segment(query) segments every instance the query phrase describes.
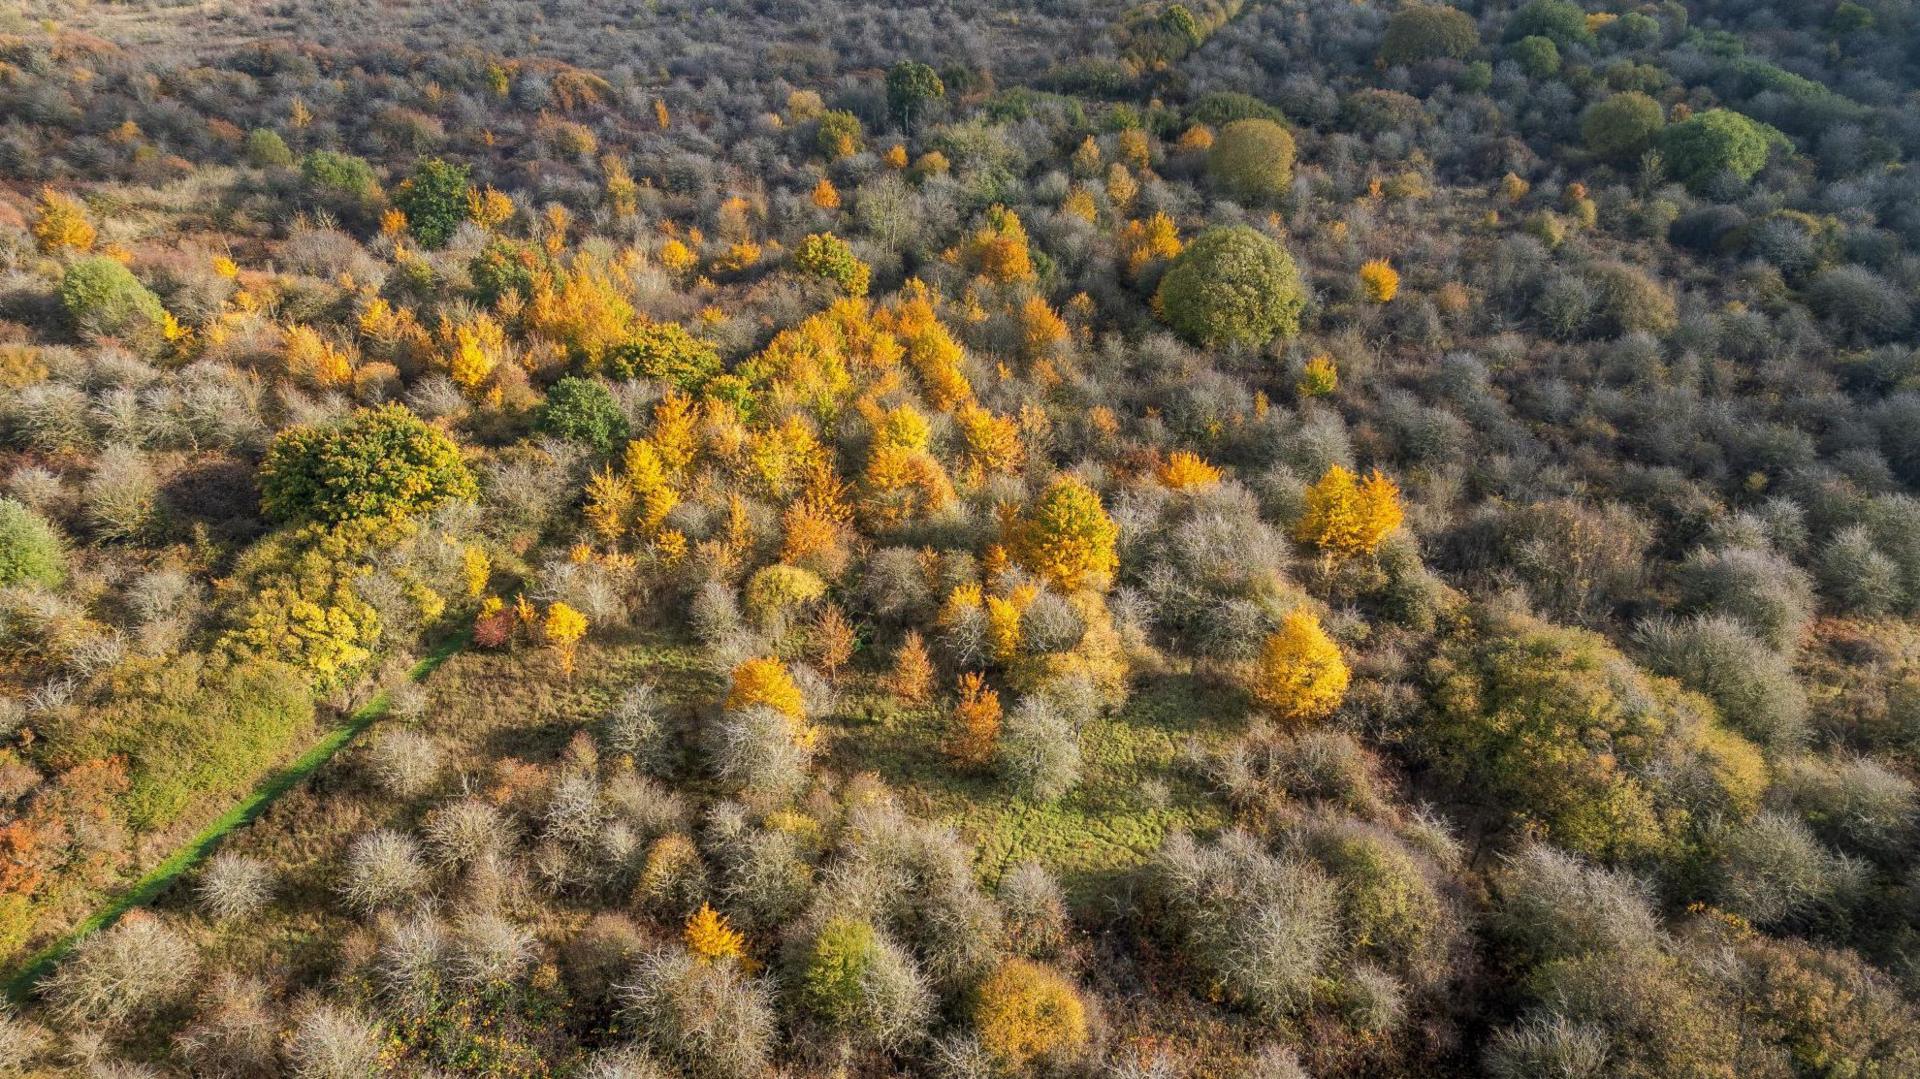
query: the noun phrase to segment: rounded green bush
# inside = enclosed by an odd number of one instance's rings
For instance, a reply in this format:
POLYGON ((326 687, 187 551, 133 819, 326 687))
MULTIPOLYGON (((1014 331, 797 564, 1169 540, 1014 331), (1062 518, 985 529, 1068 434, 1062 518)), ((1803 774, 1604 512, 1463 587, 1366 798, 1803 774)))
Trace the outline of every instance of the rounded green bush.
POLYGON ((1582 136, 1588 150, 1600 158, 1616 161, 1632 161, 1648 149, 1665 124, 1665 115, 1660 103, 1645 93, 1633 91, 1613 95, 1589 107, 1584 113, 1581 124, 1582 136))
POLYGON ((1533 0, 1513 16, 1506 28, 1505 36, 1508 41, 1517 41, 1531 37, 1543 37, 1560 46, 1587 44, 1594 39, 1588 26, 1584 9, 1570 0, 1533 0))
POLYGON ((468 167, 433 158, 420 161, 409 178, 394 193, 394 204, 406 214, 409 230, 425 247, 436 248, 444 246, 458 227, 469 218, 468 194, 471 187, 468 167))
POLYGON ((277 521, 309 520, 332 524, 357 519, 397 519, 429 510, 446 502, 473 498, 478 489, 453 440, 400 405, 391 403, 378 409, 361 409, 348 418, 325 426, 306 425, 283 430, 274 440, 260 469, 263 510, 277 521))
POLYGON ((157 297, 134 277, 125 266, 111 258, 97 256, 79 261, 67 270, 59 290, 61 302, 76 330, 82 334, 112 337, 136 344, 152 344, 159 339, 165 313, 157 297))
POLYGON ((291 165, 293 161, 292 153, 282 137, 271 129, 262 128, 253 130, 249 135, 245 146, 249 163, 257 167, 282 167, 291 165))
POLYGON ((912 130, 916 121, 924 112, 928 103, 944 97, 945 87, 937 72, 929 66, 918 61, 902 60, 890 69, 885 82, 889 110, 898 123, 905 129, 912 130))
POLYGON ((549 390, 536 422, 538 430, 569 440, 588 444, 605 454, 628 435, 628 421, 610 390, 597 380, 568 376, 557 381, 549 390))
POLYGON ((1246 119, 1232 122, 1221 130, 1209 153, 1208 170, 1214 180, 1235 197, 1252 202, 1272 201, 1284 195, 1292 181, 1295 143, 1290 133, 1280 124, 1265 119, 1246 119))
POLYGON ((669 382, 685 392, 695 392, 722 372, 722 364, 714 346, 690 333, 679 324, 668 322, 649 322, 638 326, 626 342, 609 349, 601 365, 606 374, 617 379, 651 378, 669 382))
POLYGON ((846 241, 829 233, 815 233, 807 236, 795 251, 792 259, 794 267, 802 273, 830 281, 848 296, 864 296, 868 291, 871 273, 870 267, 859 259, 846 241))
POLYGON ((57 587, 65 579, 65 549, 60 536, 46 520, 25 505, 12 499, 0 498, 0 588, 22 583, 34 583, 49 588, 57 587))
POLYGON ((1546 78, 1558 73, 1561 63, 1558 47, 1550 38, 1535 35, 1522 38, 1509 47, 1509 54, 1531 78, 1546 78))
POLYGON ((1409 64, 1438 59, 1466 59, 1479 45, 1478 29, 1472 17, 1457 9, 1440 4, 1414 3, 1401 8, 1389 18, 1381 49, 1381 57, 1389 64, 1409 64))
POLYGON ((872 926, 864 920, 840 917, 828 922, 820 931, 807 954, 800 978, 800 996, 807 1009, 831 1023, 844 1024, 860 1013, 864 1000, 864 984, 879 955, 879 943, 872 926))
POLYGON ((1743 182, 1749 180, 1765 165, 1770 145, 1782 136, 1767 127, 1739 113, 1723 109, 1712 109, 1665 128, 1658 141, 1670 173, 1683 182, 1696 188, 1723 174, 1729 174, 1743 182))
POLYGON ((1206 231, 1175 259, 1164 276, 1155 298, 1163 316, 1175 329, 1194 342, 1211 346, 1232 344, 1259 345, 1277 335, 1289 337, 1297 333, 1305 299, 1295 265, 1281 245, 1249 227, 1237 226, 1206 231))

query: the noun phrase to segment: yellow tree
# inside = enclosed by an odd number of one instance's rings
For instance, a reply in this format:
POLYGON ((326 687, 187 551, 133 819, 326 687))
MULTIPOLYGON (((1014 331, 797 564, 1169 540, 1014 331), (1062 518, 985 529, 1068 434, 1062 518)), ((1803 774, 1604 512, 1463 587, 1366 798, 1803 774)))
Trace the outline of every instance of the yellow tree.
POLYGON ((1372 260, 1364 263, 1359 272, 1360 279, 1367 298, 1371 302, 1383 304, 1392 300, 1397 294, 1399 283, 1399 275, 1386 260, 1372 260))
POLYGON ((975 270, 996 281, 1006 283, 1032 280, 1035 276, 1027 235, 1020 219, 1013 211, 997 204, 989 208, 984 224, 972 234, 967 245, 967 259, 975 270))
POLYGON ((1306 493, 1305 511, 1293 530, 1297 540, 1317 546, 1329 561, 1370 553, 1404 520, 1397 486, 1376 468, 1361 482, 1345 468, 1335 464, 1306 493))
POLYGON ((1220 469, 1210 464, 1198 455, 1188 451, 1176 451, 1158 468, 1157 475, 1162 484, 1173 490, 1205 489, 1218 484, 1222 477, 1220 469))
POLYGON ((549 607, 542 626, 542 633, 548 644, 556 650, 563 672, 570 676, 574 673, 577 645, 587 632, 588 622, 586 616, 566 603, 557 601, 549 607))
POLYGON ((1104 588, 1119 565, 1115 548, 1119 530, 1105 512, 1097 494, 1078 479, 1064 475, 1053 482, 1038 500, 1028 506, 1011 524, 1010 546, 1015 559, 1028 569, 1039 574, 1061 590, 1070 592, 1084 587, 1104 588))
POLYGON ((960 695, 951 715, 947 752, 957 762, 970 767, 982 767, 991 761, 1000 731, 1002 709, 997 692, 988 685, 982 674, 969 672, 961 676, 959 683, 960 695))
POLYGON ((1312 357, 1304 364, 1300 378, 1295 389, 1302 398, 1310 398, 1330 395, 1339 387, 1338 370, 1335 362, 1330 355, 1320 354, 1312 357))
POLYGON ((1315 617, 1305 610, 1295 610, 1284 616, 1280 628, 1265 639, 1248 687, 1256 702, 1288 723, 1301 723, 1326 718, 1339 708, 1350 681, 1350 674, 1336 643, 1326 634, 1315 617))
POLYGON ((740 960, 744 953, 744 937, 731 927, 725 917, 716 912, 704 902, 700 909, 687 920, 683 932, 683 937, 689 951, 702 961, 740 960))
POLYGON ((96 239, 96 230, 89 220, 84 207, 76 200, 49 187, 43 186, 32 231, 38 250, 43 254, 54 255, 68 250, 84 252, 92 248, 96 239))
POLYGON ((748 659, 736 666, 732 673, 729 691, 724 707, 730 711, 765 705, 797 722, 804 719, 804 699, 799 689, 779 659, 770 657, 748 659))

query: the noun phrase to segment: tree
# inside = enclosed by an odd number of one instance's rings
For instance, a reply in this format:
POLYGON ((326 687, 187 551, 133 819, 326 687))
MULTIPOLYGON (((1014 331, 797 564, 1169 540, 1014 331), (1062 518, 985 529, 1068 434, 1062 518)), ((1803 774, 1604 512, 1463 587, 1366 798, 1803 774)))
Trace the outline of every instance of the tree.
POLYGON ((1602 159, 1617 162, 1636 162, 1652 144, 1665 126, 1665 114, 1659 102, 1643 92, 1631 91, 1613 95, 1589 107, 1583 115, 1581 124, 1582 136, 1588 150, 1602 159))
POLYGON ((411 175, 394 193, 394 204, 405 213, 409 231, 427 248, 443 247, 458 227, 468 219, 470 183, 469 167, 430 157, 417 163, 411 175))
POLYGON ((1012 524, 1011 551, 1022 565, 1045 578, 1057 588, 1067 592, 1086 587, 1104 588, 1119 565, 1115 549, 1119 531, 1106 513, 1097 494, 1078 479, 1063 475, 1053 481, 1039 499, 1029 504, 1012 524))
POLYGON ((713 910, 710 905, 703 903, 698 911, 688 918, 684 928, 683 937, 689 951, 699 959, 709 962, 724 960, 738 961, 744 956, 744 937, 730 926, 727 919, 713 910))
POLYGON ((96 240, 96 231, 82 205, 76 200, 49 187, 43 187, 32 228, 37 248, 42 254, 55 255, 68 251, 83 252, 91 250, 96 240))
POLYGON ((1743 183, 1749 180, 1765 165, 1770 147, 1786 140, 1778 131, 1731 110, 1711 109, 1666 127, 1660 134, 1658 144, 1668 168, 1676 178, 1697 189, 1723 174, 1731 176, 1743 183))
POLYGON ((944 98, 945 87, 938 74, 929 65, 911 60, 902 60, 890 69, 886 79, 886 94, 890 112, 902 128, 911 132, 931 102, 944 98))
POLYGON ((1236 345, 1257 346, 1276 336, 1291 337, 1298 332, 1305 299, 1295 265, 1284 249, 1268 237, 1246 226, 1209 229, 1172 262, 1155 295, 1161 316, 1191 341, 1207 346, 1236 345))
POLYGON ((652 378, 667 382, 687 393, 696 393, 711 379, 722 373, 722 365, 717 351, 711 343, 696 337, 677 323, 643 321, 632 329, 626 340, 607 350, 601 365, 608 375, 619 379, 652 378))
POLYGON ((1381 58, 1389 64, 1409 64, 1438 59, 1465 59, 1479 47, 1478 29, 1472 17, 1466 13, 1446 5, 1427 3, 1410 3, 1394 12, 1389 18, 1381 49, 1381 58))
POLYGON ((807 235, 793 255, 793 264, 800 272, 830 281, 848 296, 861 297, 867 294, 871 272, 870 267, 859 259, 845 241, 828 232, 807 235))
POLYGON ((1372 303, 1383 304, 1390 302, 1397 294, 1399 286, 1399 275, 1387 260, 1371 260, 1362 265, 1359 272, 1360 281, 1367 300, 1372 303))
POLYGON ((1305 509, 1293 532, 1297 539, 1320 548, 1329 559, 1351 557, 1372 552, 1403 521, 1397 486, 1376 468, 1362 481, 1357 481, 1352 471, 1335 464, 1306 493, 1305 509))
POLYGON ((987 684, 984 676, 976 672, 962 674, 959 683, 959 698, 956 702, 951 717, 947 751, 959 764, 976 768, 983 767, 992 760, 1001 725, 1002 711, 998 693, 987 684))
POLYGON ((931 693, 934 671, 929 653, 923 637, 918 631, 909 630, 895 654, 893 668, 888 677, 886 688, 909 704, 924 703, 931 693))
POLYGON ((246 148, 248 162, 256 168, 289 167, 293 162, 293 155, 282 137, 275 131, 269 128, 257 128, 249 133, 246 148))
POLYGON ((121 263, 105 256, 93 256, 74 263, 62 278, 59 292, 62 305, 75 327, 82 334, 116 338, 139 347, 151 347, 161 340, 167 316, 158 299, 121 263))
POLYGON ((573 674, 578 643, 584 636, 588 628, 588 621, 585 615, 566 603, 557 601, 550 605, 542 625, 542 636, 558 655, 562 671, 569 676, 573 674))
POLYGON ((569 376, 561 379, 553 385, 541 407, 536 422, 537 429, 543 432, 589 445, 604 454, 626 438, 628 431, 627 419, 610 390, 600 381, 569 376))
POLYGON ((1157 470, 1157 477, 1164 486, 1174 490, 1189 490, 1210 488, 1218 484, 1222 476, 1220 469, 1214 466, 1198 455, 1188 451, 1175 451, 1157 470))
POLYGON ((10 498, 0 498, 0 589, 27 582, 50 589, 58 587, 64 581, 66 571, 64 545, 58 533, 45 519, 21 503, 10 498))
POLYGON ((756 706, 768 707, 797 722, 804 718, 805 708, 803 695, 783 664, 778 658, 764 657, 745 660, 734 668, 724 706, 727 711, 742 710, 756 706))
POLYGON ((1264 641, 1248 688, 1256 701, 1281 719, 1294 725, 1324 718, 1339 709, 1351 676, 1338 647, 1311 613, 1297 609, 1285 615, 1279 628, 1264 641))
POLYGON ((1064 976, 1052 969, 1020 958, 1002 962, 978 987, 971 1002, 971 1017, 982 1046, 1010 1073, 1021 1074, 1038 1062, 1067 1063, 1086 1045, 1088 1034, 1084 1005, 1077 990, 1064 976))
POLYGON ((1561 59, 1558 47, 1552 39, 1544 36, 1532 35, 1520 39, 1509 46, 1509 54, 1531 78, 1548 78, 1558 73, 1561 66, 1561 59))
POLYGON ((1560 46, 1587 45, 1593 40, 1584 9, 1572 0, 1532 0, 1509 20, 1504 35, 1506 40, 1512 42, 1535 36, 1542 37, 1560 46))
POLYGON ((1208 154, 1207 167, 1212 178, 1233 197, 1253 203, 1273 202, 1285 195, 1291 185, 1296 149, 1294 139, 1285 127, 1271 120, 1252 118, 1233 121, 1219 131, 1208 154))
POLYGON ((303 425, 282 430, 270 446, 259 473, 263 509, 277 521, 308 520, 331 524, 357 519, 396 519, 424 512, 450 501, 473 499, 478 489, 455 444, 444 432, 423 422, 402 404, 389 404, 376 409, 363 409, 342 420, 327 425, 303 425))
POLYGON ((859 152, 863 148, 864 132, 859 119, 849 111, 833 110, 821 114, 816 135, 816 145, 820 153, 830 161, 859 152))

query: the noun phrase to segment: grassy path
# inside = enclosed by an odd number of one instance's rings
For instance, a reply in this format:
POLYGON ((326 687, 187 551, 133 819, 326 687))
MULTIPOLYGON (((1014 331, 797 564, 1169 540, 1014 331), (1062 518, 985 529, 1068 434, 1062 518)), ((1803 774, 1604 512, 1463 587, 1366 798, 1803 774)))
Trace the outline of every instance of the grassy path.
MULTIPOLYGON (((229 833, 256 820, 271 804, 388 713, 391 703, 389 692, 383 691, 351 714, 287 766, 269 776, 256 789, 162 861, 126 891, 28 960, 4 985, 6 995, 18 1002, 24 999, 41 977, 87 935, 109 926, 133 908, 147 904, 168 888, 178 877, 204 859, 229 833)), ((440 644, 408 672, 411 681, 420 682, 467 643, 463 633, 440 644)))

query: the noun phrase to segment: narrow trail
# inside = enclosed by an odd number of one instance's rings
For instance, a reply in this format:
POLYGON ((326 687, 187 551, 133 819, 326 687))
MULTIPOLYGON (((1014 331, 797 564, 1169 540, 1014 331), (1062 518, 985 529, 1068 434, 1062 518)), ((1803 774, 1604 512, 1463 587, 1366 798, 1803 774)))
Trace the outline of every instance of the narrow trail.
MULTIPOLYGON (((329 731, 291 763, 266 778, 258 787, 140 878, 136 883, 67 933, 32 956, 3 985, 6 996, 17 1002, 25 1000, 39 980, 82 940, 93 933, 110 926, 130 910, 150 903, 185 873, 206 858, 229 834, 259 818, 265 810, 388 713, 391 706, 391 691, 382 691, 329 731)), ((408 672, 408 680, 419 683, 468 643, 466 634, 457 634, 437 646, 408 672)))

